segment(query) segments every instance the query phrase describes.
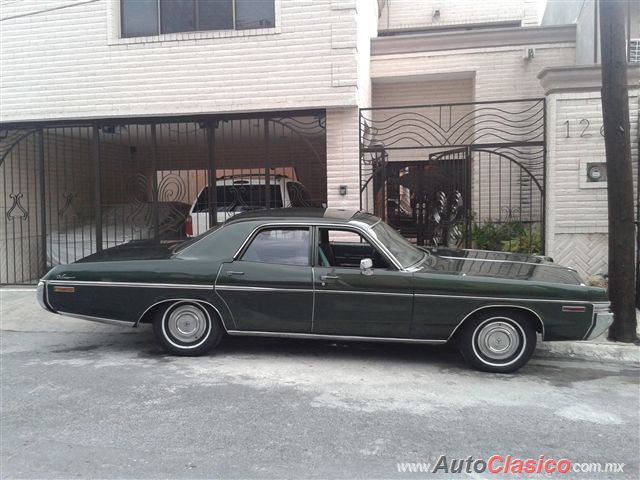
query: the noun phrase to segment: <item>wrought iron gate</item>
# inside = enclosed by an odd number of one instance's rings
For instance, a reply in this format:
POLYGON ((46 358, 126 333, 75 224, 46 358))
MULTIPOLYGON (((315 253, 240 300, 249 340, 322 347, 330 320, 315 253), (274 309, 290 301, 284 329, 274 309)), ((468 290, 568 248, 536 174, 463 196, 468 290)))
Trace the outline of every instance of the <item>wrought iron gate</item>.
POLYGON ((0 129, 0 275, 0 284, 34 283, 52 266, 73 262, 98 251, 133 241, 161 241, 184 237, 188 227, 196 234, 240 211, 263 208, 323 205, 326 201, 326 144, 324 111, 302 111, 289 114, 213 116, 190 118, 135 119, 36 125, 26 127, 2 125, 0 129), (193 207, 190 227, 185 221, 193 207))
POLYGON ((542 253, 544 248, 545 99, 521 100, 362 109, 360 113, 360 155, 361 207, 381 217, 418 245, 438 245, 542 253))

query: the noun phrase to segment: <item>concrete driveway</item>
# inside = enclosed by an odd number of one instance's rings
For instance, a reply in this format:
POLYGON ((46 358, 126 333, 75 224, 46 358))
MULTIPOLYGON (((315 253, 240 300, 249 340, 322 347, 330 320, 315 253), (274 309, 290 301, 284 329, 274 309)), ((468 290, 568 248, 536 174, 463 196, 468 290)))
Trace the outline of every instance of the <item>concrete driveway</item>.
MULTIPOLYGON (((169 357, 156 347, 150 329, 124 329, 50 315, 35 306, 34 293, 0 290, 2 330, 0 347, 2 398, 1 478, 425 478, 434 474, 402 471, 435 461, 442 454, 448 461, 469 458, 486 460, 494 454, 519 458, 565 458, 576 464, 599 462, 625 463, 623 473, 569 474, 566 478, 637 478, 640 422, 639 366, 557 358, 535 358, 516 375, 494 375, 468 370, 457 352, 440 347, 251 339, 226 339, 215 354, 198 358, 169 357)), ((455 477, 504 478, 511 475, 465 472, 455 477)))

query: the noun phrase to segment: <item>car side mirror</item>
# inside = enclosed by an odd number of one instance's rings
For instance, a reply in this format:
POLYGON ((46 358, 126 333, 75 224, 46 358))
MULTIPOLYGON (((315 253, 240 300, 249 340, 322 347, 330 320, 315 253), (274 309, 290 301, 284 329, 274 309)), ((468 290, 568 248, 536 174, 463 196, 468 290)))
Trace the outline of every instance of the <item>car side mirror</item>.
POLYGON ((366 275, 370 275, 374 272, 372 270, 373 264, 373 260, 369 258, 365 258, 360 261, 360 266, 362 273, 366 275))

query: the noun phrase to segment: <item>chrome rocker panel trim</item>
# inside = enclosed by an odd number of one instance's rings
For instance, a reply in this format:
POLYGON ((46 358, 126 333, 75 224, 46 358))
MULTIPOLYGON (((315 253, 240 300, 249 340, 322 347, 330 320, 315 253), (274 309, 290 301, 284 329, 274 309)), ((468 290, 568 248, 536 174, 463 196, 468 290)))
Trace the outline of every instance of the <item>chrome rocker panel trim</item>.
POLYGON ((377 342, 403 343, 416 344, 429 344, 433 345, 440 344, 445 344, 447 340, 412 339, 404 338, 380 337, 352 336, 339 335, 317 334, 278 332, 250 331, 228 330, 227 333, 231 336, 243 336, 266 337, 304 339, 329 340, 352 341, 377 342))

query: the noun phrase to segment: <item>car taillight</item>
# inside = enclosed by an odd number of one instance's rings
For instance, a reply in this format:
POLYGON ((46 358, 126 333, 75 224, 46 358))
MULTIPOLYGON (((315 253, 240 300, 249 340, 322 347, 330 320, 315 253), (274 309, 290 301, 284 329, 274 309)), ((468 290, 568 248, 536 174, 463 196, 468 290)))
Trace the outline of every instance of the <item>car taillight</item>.
POLYGON ((185 222, 185 230, 186 236, 193 236, 193 221, 191 216, 190 215, 186 217, 185 222))

